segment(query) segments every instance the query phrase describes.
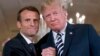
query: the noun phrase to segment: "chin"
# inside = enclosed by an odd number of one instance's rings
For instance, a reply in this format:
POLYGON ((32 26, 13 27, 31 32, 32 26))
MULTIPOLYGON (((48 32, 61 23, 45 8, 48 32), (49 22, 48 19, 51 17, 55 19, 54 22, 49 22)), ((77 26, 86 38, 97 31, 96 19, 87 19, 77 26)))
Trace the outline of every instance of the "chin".
POLYGON ((51 30, 55 31, 59 31, 61 29, 56 28, 51 30))

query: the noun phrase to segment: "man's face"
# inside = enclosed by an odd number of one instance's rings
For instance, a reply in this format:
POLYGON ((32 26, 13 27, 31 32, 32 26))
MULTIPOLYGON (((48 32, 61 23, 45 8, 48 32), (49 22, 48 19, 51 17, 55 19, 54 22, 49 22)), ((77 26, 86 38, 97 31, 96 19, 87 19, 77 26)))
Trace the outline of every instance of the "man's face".
POLYGON ((20 14, 21 18, 21 21, 19 21, 18 20, 17 25, 21 32, 27 36, 32 36, 36 35, 37 31, 38 33, 39 25, 39 14, 37 12, 25 10, 20 14))
POLYGON ((67 15, 65 11, 63 10, 64 9, 58 6, 54 5, 53 6, 51 5, 52 6, 47 6, 43 12, 43 15, 44 19, 46 22, 48 26, 49 27, 53 30, 55 31, 59 31, 63 29, 67 21, 67 15))

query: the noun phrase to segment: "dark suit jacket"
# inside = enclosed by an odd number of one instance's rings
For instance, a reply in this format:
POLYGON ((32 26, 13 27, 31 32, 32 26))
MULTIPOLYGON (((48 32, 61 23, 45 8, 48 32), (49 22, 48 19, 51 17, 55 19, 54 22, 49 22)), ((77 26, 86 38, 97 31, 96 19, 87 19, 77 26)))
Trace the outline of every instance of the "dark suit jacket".
POLYGON ((3 56, 35 56, 34 53, 32 53, 29 47, 29 46, 22 36, 19 34, 18 35, 6 43, 3 49, 3 56))
MULTIPOLYGON (((100 39, 99 35, 96 34, 96 32, 92 26, 87 24, 78 24, 72 25, 68 24, 66 30, 65 41, 64 45, 64 49, 63 56, 100 56, 100 39), (70 33, 71 31, 72 33, 73 34, 70 33)), ((37 44, 37 49, 38 53, 41 53, 41 49, 43 49, 51 46, 52 47, 56 48, 54 43, 53 34, 52 36, 52 31, 51 31, 45 35, 37 44)))

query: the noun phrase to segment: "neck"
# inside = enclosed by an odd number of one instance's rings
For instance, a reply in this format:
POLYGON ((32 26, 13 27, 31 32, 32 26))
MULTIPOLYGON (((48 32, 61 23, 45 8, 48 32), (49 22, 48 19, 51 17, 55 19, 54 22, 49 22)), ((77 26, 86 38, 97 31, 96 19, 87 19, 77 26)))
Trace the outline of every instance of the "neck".
POLYGON ((21 32, 21 34, 25 36, 27 38, 28 38, 32 43, 35 37, 35 35, 27 35, 21 32))
POLYGON ((33 43, 33 37, 28 37, 28 39, 30 39, 33 43))

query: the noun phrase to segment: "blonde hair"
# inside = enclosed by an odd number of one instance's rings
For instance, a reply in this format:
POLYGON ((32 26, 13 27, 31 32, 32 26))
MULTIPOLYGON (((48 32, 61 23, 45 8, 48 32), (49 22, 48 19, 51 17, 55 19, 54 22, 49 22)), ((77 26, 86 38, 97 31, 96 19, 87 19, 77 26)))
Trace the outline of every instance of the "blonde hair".
POLYGON ((59 6, 63 8, 63 7, 60 2, 60 0, 44 0, 41 6, 41 11, 44 11, 46 7, 52 5, 52 4, 55 5, 59 6))

